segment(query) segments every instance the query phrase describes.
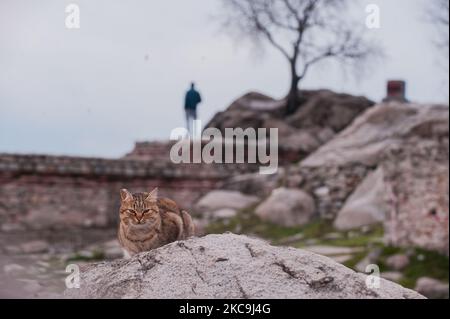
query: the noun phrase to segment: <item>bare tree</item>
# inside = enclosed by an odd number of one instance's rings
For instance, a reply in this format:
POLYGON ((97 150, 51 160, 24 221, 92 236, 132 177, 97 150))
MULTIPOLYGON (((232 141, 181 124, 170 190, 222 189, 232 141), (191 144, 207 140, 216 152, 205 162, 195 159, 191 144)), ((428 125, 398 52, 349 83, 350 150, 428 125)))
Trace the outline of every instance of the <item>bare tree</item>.
POLYGON ((328 59, 336 59, 343 64, 353 64, 357 62, 362 62, 377 51, 373 45, 365 41, 360 27, 365 25, 363 20, 354 24, 346 13, 349 8, 349 0, 222 0, 225 11, 224 18, 224 25, 232 28, 242 34, 256 40, 264 40, 278 50, 289 62, 291 81, 288 97, 287 108, 287 114, 294 112, 299 106, 299 84, 305 77, 312 66, 328 59))
POLYGON ((430 1, 426 1, 429 6, 428 14, 430 22, 434 24, 437 32, 437 44, 438 48, 446 50, 446 54, 448 54, 449 46, 449 0, 434 0, 430 1))

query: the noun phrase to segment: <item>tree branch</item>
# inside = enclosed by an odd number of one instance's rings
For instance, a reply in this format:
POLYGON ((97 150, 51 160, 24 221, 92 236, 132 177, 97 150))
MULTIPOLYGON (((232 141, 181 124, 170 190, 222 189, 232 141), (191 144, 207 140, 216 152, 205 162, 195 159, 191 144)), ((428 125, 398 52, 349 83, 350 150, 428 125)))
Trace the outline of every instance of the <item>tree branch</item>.
POLYGON ((235 15, 234 25, 243 26, 238 30, 247 35, 264 39, 279 51, 289 62, 291 68, 293 80, 301 80, 305 77, 312 66, 324 60, 334 58, 346 63, 352 61, 362 61, 371 54, 371 43, 365 41, 351 22, 343 13, 348 9, 350 1, 344 0, 222 0, 226 6, 232 9, 230 13, 235 15), (300 74, 298 68, 302 67, 300 74))
POLYGON ((263 24, 260 20, 259 15, 257 11, 253 5, 251 3, 250 7, 252 14, 252 18, 254 22, 256 29, 262 33, 272 45, 276 48, 288 59, 290 59, 289 53, 282 47, 282 45, 277 42, 274 38, 272 34, 263 24))

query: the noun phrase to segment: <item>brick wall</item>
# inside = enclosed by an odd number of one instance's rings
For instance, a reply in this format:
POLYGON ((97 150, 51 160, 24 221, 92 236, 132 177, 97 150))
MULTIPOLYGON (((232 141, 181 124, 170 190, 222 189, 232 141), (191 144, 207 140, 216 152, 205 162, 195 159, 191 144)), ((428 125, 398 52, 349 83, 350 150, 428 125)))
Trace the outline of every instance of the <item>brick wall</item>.
POLYGON ((0 224, 3 230, 18 228, 42 229, 47 228, 62 228, 75 226, 92 227, 108 227, 116 224, 120 188, 127 188, 133 191, 148 191, 156 187, 160 188, 161 195, 173 198, 182 206, 189 209, 200 196, 210 190, 220 187, 224 179, 247 168, 233 165, 210 166, 201 164, 175 165, 168 161, 155 160, 149 161, 124 159, 112 160, 89 158, 14 155, 0 154, 0 224))
MULTIPOLYGON (((157 160, 168 161, 171 148, 176 142, 140 142, 136 143, 134 149, 124 157, 127 159, 142 160, 157 160)), ((283 166, 289 164, 296 163, 305 158, 309 153, 293 148, 287 142, 286 144, 280 143, 278 150, 278 156, 279 164, 283 166)), ((241 165, 239 171, 246 171, 246 172, 255 170, 255 165, 241 165)), ((225 149, 222 145, 223 159, 223 163, 225 160, 225 149)), ((203 147, 210 142, 205 140, 201 142, 203 147)), ((247 144, 245 144, 245 157, 247 160, 247 144)))

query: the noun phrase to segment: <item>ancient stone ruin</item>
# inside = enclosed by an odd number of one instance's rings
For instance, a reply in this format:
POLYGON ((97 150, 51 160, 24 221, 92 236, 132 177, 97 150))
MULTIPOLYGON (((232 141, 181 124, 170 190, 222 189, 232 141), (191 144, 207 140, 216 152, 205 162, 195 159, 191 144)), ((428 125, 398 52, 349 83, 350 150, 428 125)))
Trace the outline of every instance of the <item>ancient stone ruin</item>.
POLYGON ((392 283, 393 281, 422 292, 428 297, 444 296, 448 278, 441 269, 448 273, 449 237, 449 106, 391 102, 376 105, 364 98, 322 90, 302 92, 302 104, 294 114, 287 116, 282 110, 285 103, 257 93, 250 93, 237 100, 225 111, 217 114, 208 125, 222 131, 228 127, 255 128, 279 128, 280 169, 274 175, 261 175, 254 164, 173 164, 168 154, 175 142, 138 142, 132 151, 118 159, 103 159, 29 155, 0 154, 0 269, 0 283, 23 287, 30 296, 39 297, 59 296, 62 291, 61 277, 48 279, 48 273, 60 273, 70 261, 89 265, 85 276, 86 288, 76 292, 67 290, 67 296, 79 298, 126 297, 283 298, 412 298, 421 296, 392 283), (292 246, 296 248, 276 248, 260 241, 234 235, 210 236, 173 244, 129 261, 110 261, 122 258, 122 252, 115 239, 120 189, 126 188, 133 192, 148 191, 158 186, 162 195, 174 199, 194 216, 198 237, 227 231, 263 238, 278 246, 292 246), (368 265, 382 265, 383 286, 377 291, 368 290, 364 283, 368 265), (168 281, 168 274, 179 280, 175 287, 168 281), (108 261, 90 266, 90 261, 108 261), (91 285, 98 280, 105 283, 100 286, 91 285), (123 271, 124 275, 104 276, 110 273, 115 274, 123 271), (156 287, 170 287, 161 293, 156 287), (178 265, 167 262, 180 259, 178 265), (358 273, 338 264, 344 264, 358 273))
MULTIPOLYGON (((0 224, 3 229, 27 229, 59 228, 84 226, 106 227, 115 225, 118 205, 118 191, 122 188, 139 191, 150 189, 158 186, 162 191, 161 195, 170 197, 183 204, 186 209, 192 209, 199 198, 212 189, 219 189, 229 178, 256 171, 255 165, 239 164, 216 165, 194 164, 175 165, 169 160, 170 149, 174 142, 137 142, 135 149, 120 159, 113 160, 85 158, 27 155, 0 154, 0 224)), ((351 122, 354 118, 373 104, 365 98, 333 93, 329 91, 304 92, 305 108, 312 111, 296 113, 287 120, 277 113, 284 101, 275 102, 269 98, 254 93, 247 95, 233 103, 226 112, 216 116, 209 125, 219 128, 228 127, 274 127, 273 119, 289 128, 290 135, 294 138, 299 133, 310 141, 306 143, 302 137, 298 144, 301 148, 305 145, 312 145, 307 149, 301 150, 289 142, 281 142, 280 163, 287 164, 298 161, 327 141, 351 122), (254 107, 257 103, 272 104, 268 108, 254 107), (244 118, 255 119, 244 125, 244 118), (328 107, 332 109, 333 114, 327 114, 328 107), (292 124, 283 124, 287 121, 292 124)), ((283 137, 283 130, 280 126, 280 131, 283 137)))

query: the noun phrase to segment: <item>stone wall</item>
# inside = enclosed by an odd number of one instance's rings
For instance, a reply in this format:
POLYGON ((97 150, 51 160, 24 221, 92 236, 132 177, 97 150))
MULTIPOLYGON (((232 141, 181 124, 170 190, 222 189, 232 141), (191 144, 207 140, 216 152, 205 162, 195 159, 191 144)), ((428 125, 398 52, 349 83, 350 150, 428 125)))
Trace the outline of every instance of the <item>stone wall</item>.
MULTIPOLYGON (((140 160, 153 160, 170 161, 170 152, 173 145, 178 142, 172 141, 168 142, 140 142, 136 143, 134 149, 124 157, 125 159, 140 160)), ((297 149, 288 143, 280 143, 278 150, 278 160, 280 165, 287 165, 292 163, 296 163, 305 158, 309 153, 297 149)), ((257 170, 257 165, 242 164, 237 168, 233 168, 242 172, 251 172, 257 170)), ((244 153, 245 159, 247 159, 248 153, 248 148, 245 140, 245 146, 244 153)), ((225 146, 222 144, 222 155, 223 153, 222 161, 225 162, 225 146)), ((210 141, 204 140, 202 143, 202 149, 210 141)), ((267 152, 271 149, 267 146, 267 152)))
POLYGON ((188 210, 198 198, 208 191, 220 187, 224 179, 239 172, 241 167, 233 165, 210 166, 198 164, 186 165, 175 165, 168 161, 116 160, 44 156, 0 155, 0 225, 3 230, 26 228, 35 229, 72 227, 70 226, 103 227, 111 226, 116 223, 117 211, 119 203, 119 190, 124 187, 134 191, 147 191, 159 186, 162 195, 173 198, 188 210))
POLYGON ((170 152, 171 147, 173 146, 175 142, 137 142, 133 150, 125 156, 125 159, 146 160, 161 160, 165 161, 169 160, 170 152))
MULTIPOLYGON (((352 166, 332 166, 310 167, 300 167, 296 169, 301 177, 301 181, 298 186, 315 197, 317 206, 317 211, 321 218, 332 220, 343 207, 346 201, 352 193, 370 172, 377 168, 360 164, 355 164, 352 166)), ((295 177, 295 174, 290 175, 295 177)))
POLYGON ((449 254, 449 169, 448 165, 449 155, 448 135, 444 140, 418 144, 416 140, 405 142, 402 148, 396 148, 388 151, 383 165, 388 186, 388 197, 391 205, 391 210, 386 223, 386 240, 392 244, 407 247, 416 246, 449 254))

